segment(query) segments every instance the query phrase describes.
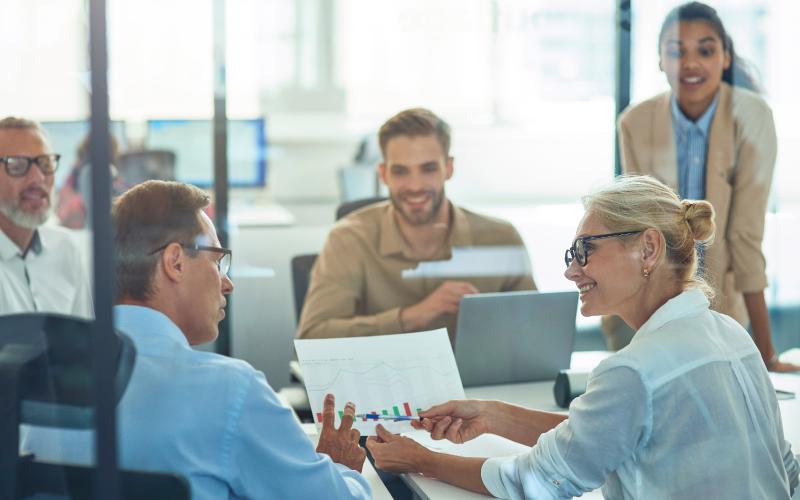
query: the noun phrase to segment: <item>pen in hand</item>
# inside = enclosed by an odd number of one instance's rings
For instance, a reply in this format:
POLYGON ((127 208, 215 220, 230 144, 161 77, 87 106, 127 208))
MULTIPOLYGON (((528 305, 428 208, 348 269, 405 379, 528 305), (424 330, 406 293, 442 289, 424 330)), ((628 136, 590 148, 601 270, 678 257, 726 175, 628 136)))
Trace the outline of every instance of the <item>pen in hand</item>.
POLYGON ((364 414, 358 414, 354 417, 364 419, 371 420, 402 421, 422 420, 422 417, 416 416, 394 415, 382 415, 375 413, 368 413, 364 414))

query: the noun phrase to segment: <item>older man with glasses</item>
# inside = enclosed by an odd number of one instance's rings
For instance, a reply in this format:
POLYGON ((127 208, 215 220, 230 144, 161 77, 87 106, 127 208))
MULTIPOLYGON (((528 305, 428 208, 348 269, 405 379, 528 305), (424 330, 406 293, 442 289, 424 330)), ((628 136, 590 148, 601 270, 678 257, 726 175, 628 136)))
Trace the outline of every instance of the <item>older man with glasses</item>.
MULTIPOLYGON (((352 428, 356 407, 346 403, 339 429, 334 427, 334 401, 331 395, 324 402, 324 419, 316 451, 290 409, 283 407, 262 374, 243 361, 190 348, 217 339, 219 322, 225 317, 226 296, 234 290, 228 275, 232 251, 221 247, 213 223, 203 210, 209 203, 208 194, 193 186, 175 182, 147 181, 126 192, 114 204, 117 298, 114 312, 116 328, 132 338, 138 353, 130 382, 117 409, 120 463, 123 468, 175 472, 189 479, 193 499, 370 498, 370 487, 360 474, 366 453, 358 444, 359 432, 352 428)), ((92 462, 91 437, 72 430, 25 429, 23 447, 45 460, 73 463, 92 462)))
POLYGON ((56 227, 43 225, 50 215, 54 176, 60 157, 51 151, 44 131, 36 122, 22 118, 8 117, 0 120, 0 315, 37 311, 58 313, 87 318, 93 316, 89 280, 78 247, 67 231, 56 227))

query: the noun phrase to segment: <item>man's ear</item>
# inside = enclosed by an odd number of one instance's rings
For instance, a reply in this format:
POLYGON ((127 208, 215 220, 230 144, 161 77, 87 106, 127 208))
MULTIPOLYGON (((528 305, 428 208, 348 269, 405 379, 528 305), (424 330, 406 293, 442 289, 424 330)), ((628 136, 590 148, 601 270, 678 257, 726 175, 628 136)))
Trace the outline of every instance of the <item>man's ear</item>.
POLYGON ((171 243, 162 251, 160 261, 165 275, 169 281, 177 283, 183 280, 185 269, 185 263, 186 255, 179 243, 171 243))
POLYGON ((448 156, 446 160, 445 168, 446 170, 446 180, 448 180, 453 176, 454 170, 454 157, 450 156, 448 156))
POLYGON ((385 163, 386 162, 382 162, 378 164, 377 169, 377 173, 382 182, 386 185, 388 185, 386 178, 387 174, 387 167, 385 163))

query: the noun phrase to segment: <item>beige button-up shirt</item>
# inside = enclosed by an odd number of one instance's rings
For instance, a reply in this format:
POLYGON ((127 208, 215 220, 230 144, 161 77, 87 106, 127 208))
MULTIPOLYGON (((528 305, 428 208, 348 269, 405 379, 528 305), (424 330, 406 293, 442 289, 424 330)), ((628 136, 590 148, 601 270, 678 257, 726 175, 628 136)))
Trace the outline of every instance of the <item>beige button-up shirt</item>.
MULTIPOLYGON (((302 312, 298 333, 300 338, 331 338, 403 333, 399 317, 400 309, 420 302, 447 280, 461 280, 470 282, 481 292, 536 290, 530 267, 530 261, 521 238, 511 223, 482 215, 451 205, 451 222, 447 243, 431 261, 422 262, 401 234, 391 203, 387 201, 364 208, 339 221, 331 231, 312 271, 311 282, 302 312), (448 267, 454 253, 464 249, 475 250, 485 246, 488 259, 474 258, 461 261, 464 265, 448 267), (485 262, 495 256, 502 260, 508 255, 512 261, 515 253, 522 256, 523 265, 510 265, 506 262, 485 262), (498 268, 505 274, 493 276, 486 268, 498 268), (435 269, 438 264, 444 264, 439 272, 425 272, 426 269, 435 269), (457 276, 446 274, 458 266, 457 276), (476 270, 471 276, 470 265, 476 270)), ((456 315, 448 314, 441 316, 430 328, 446 327, 453 340, 456 328, 456 315)))

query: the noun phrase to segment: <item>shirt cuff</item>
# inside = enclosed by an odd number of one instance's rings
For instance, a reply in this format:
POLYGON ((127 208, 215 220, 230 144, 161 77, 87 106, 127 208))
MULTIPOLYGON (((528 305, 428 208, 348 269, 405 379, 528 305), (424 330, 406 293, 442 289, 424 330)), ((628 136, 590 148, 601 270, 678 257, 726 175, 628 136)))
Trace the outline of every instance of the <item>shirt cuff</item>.
POLYGON ((400 320, 400 308, 398 307, 383 312, 376 315, 378 334, 389 334, 404 333, 400 320))
POLYGON ((506 457, 496 457, 487 459, 483 464, 481 468, 481 479, 484 485, 491 495, 497 498, 508 498, 507 492, 503 486, 501 475, 501 467, 504 461, 510 460, 506 457))

